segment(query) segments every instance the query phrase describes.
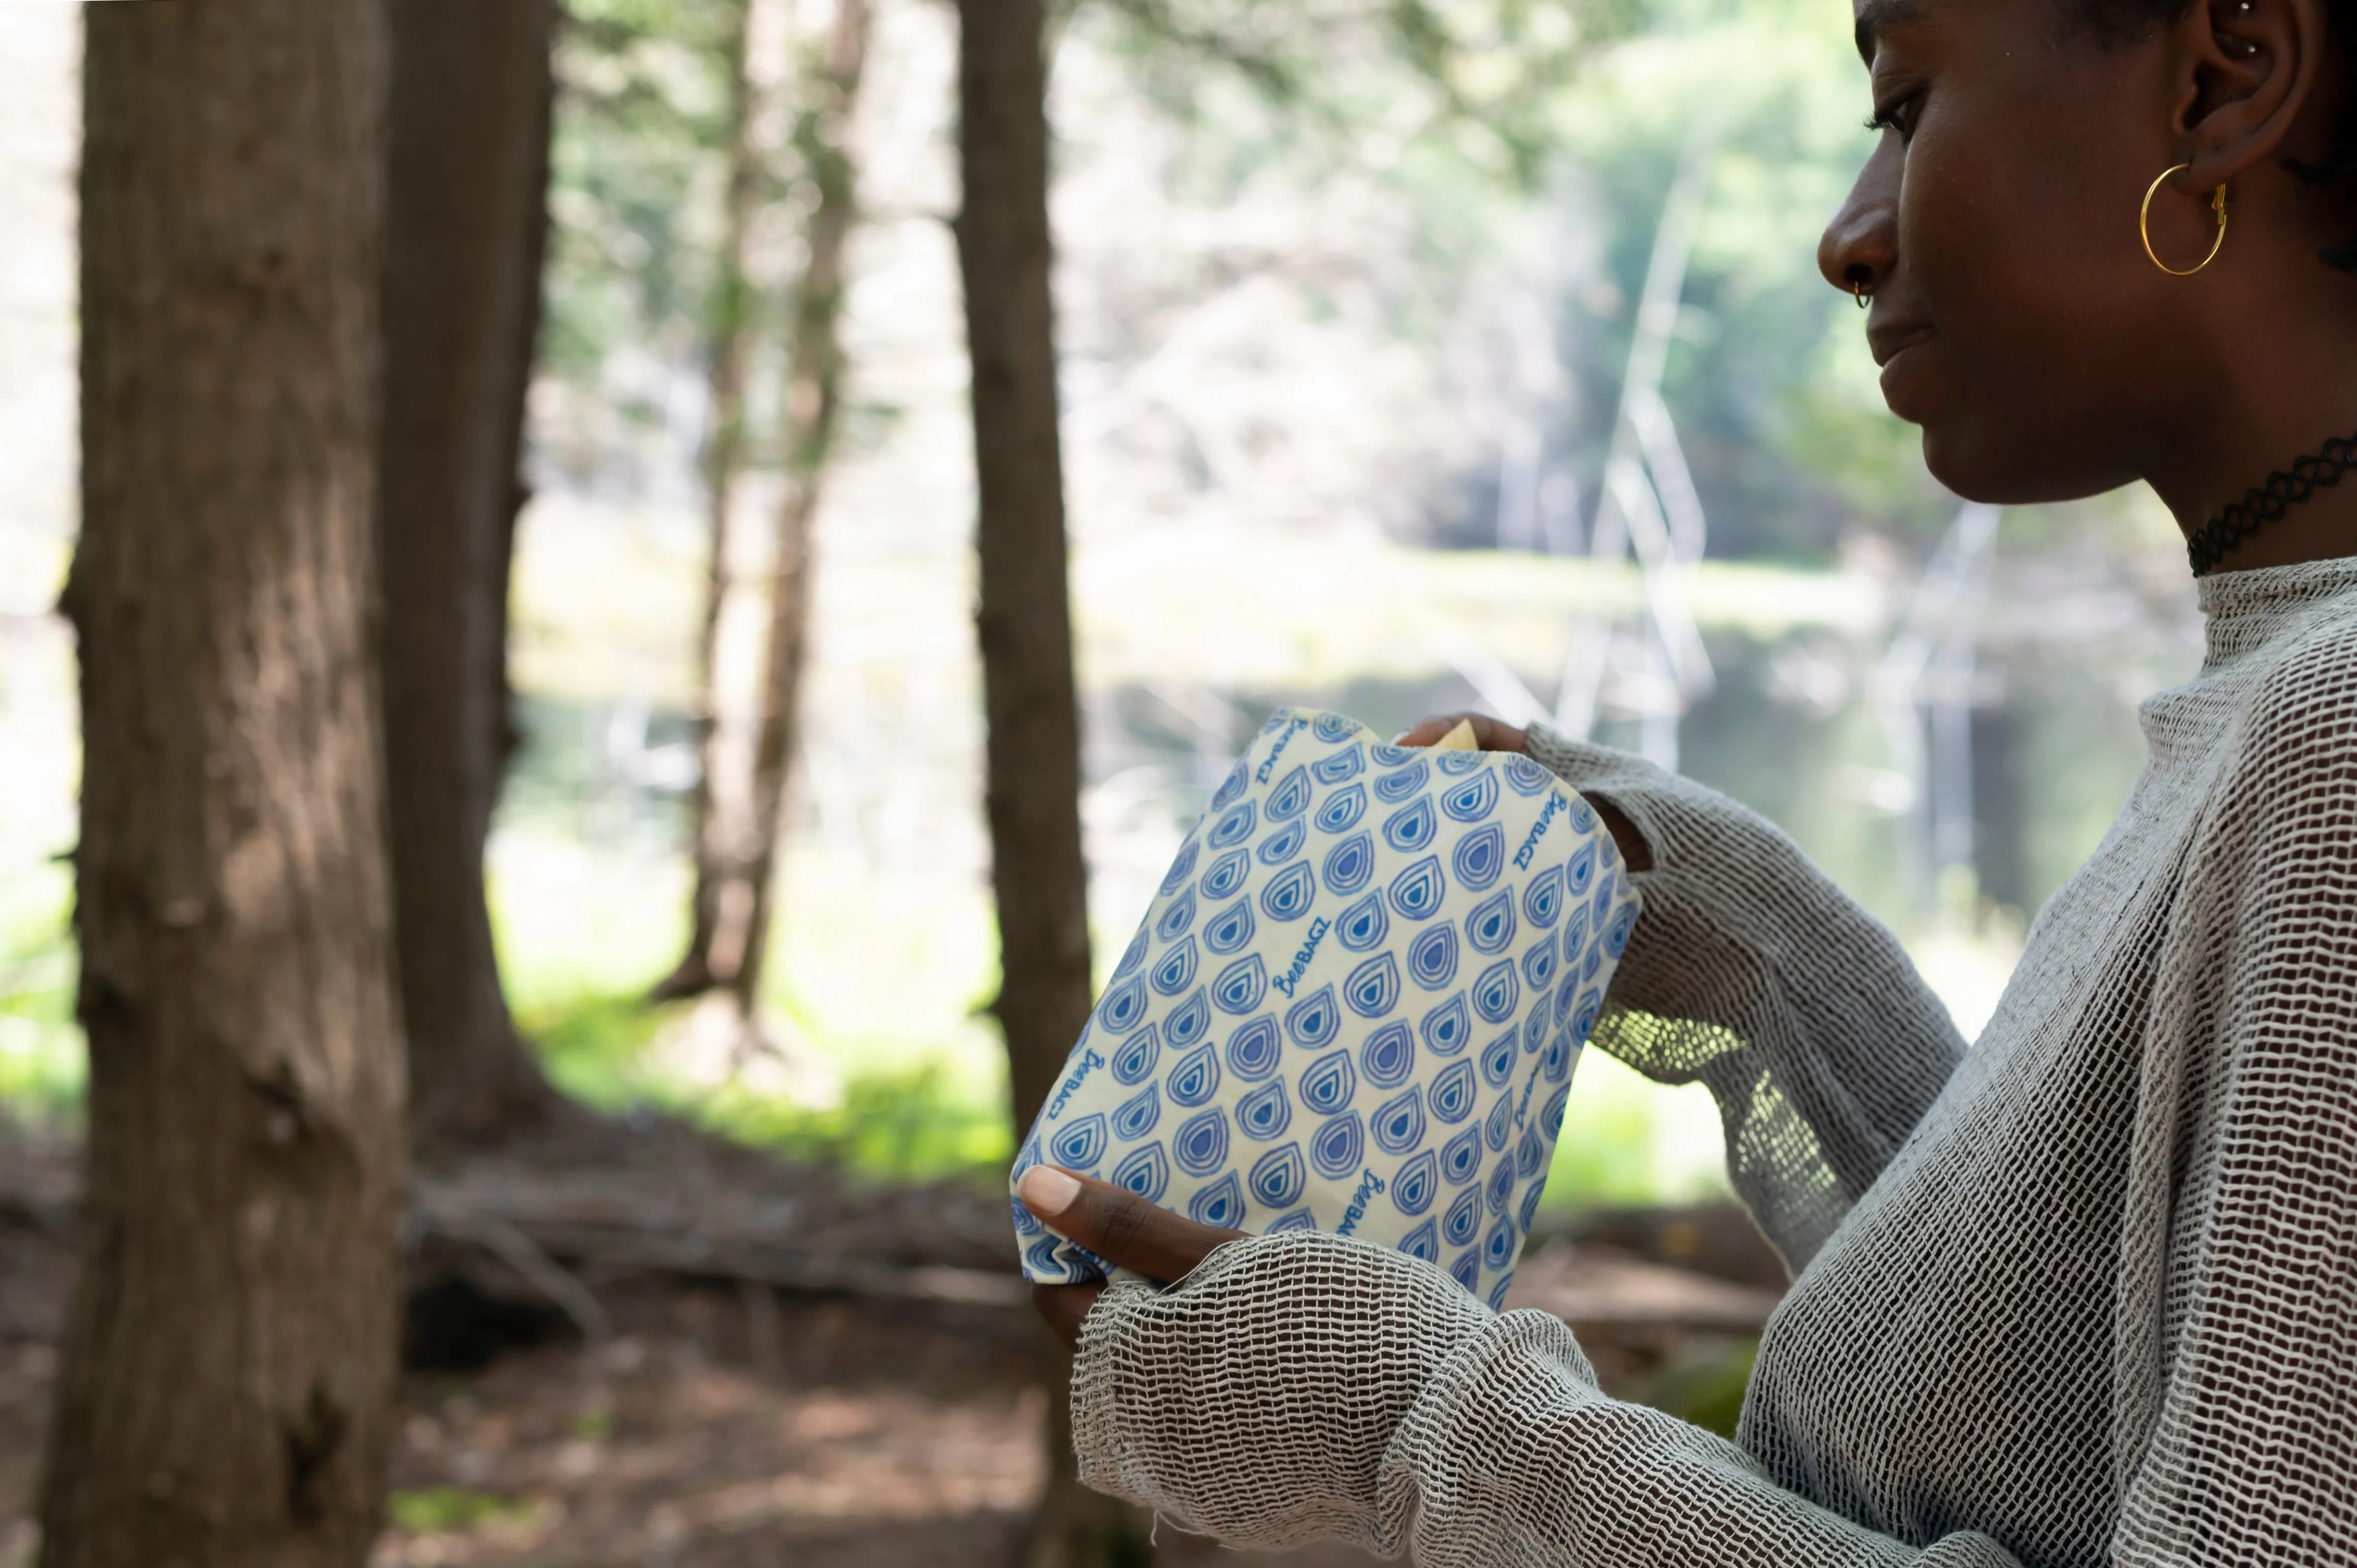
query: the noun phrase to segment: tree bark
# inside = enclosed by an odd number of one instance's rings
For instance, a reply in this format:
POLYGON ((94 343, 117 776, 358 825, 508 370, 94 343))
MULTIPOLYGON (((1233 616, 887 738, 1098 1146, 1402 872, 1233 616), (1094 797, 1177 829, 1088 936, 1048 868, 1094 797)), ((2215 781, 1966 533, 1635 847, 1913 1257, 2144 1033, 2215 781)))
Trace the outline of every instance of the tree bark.
POLYGON ((371 607, 385 53, 382 0, 242 0, 88 7, 81 206, 82 534, 64 603, 79 636, 85 752, 76 918, 91 1066, 81 1273, 70 1305, 39 1514, 46 1568, 359 1568, 378 1522, 396 1371, 396 1222, 404 1180, 404 1057, 393 990, 371 607))
MULTIPOLYGON (((994 1008, 1006 1035, 1017 1136, 1035 1117, 1090 1012, 1091 977, 1079 797, 1082 775, 1057 412, 1042 6, 1039 0, 961 0, 960 123, 964 199, 955 226, 965 298, 979 500, 980 600, 977 619, 987 718, 986 794, 1002 958, 1001 991, 994 1008)), ((1146 1533, 1135 1511, 1080 1487, 1063 1408, 1063 1363, 1057 1361, 1047 1438, 1050 1481, 1021 1549, 1025 1568, 1091 1568, 1147 1560, 1146 1533)))
POLYGON ((785 470, 768 581, 759 605, 760 659, 748 691, 734 693, 717 645, 734 584, 726 565, 728 540, 716 520, 710 705, 699 806, 696 923, 689 952, 657 994, 678 995, 716 985, 726 988, 748 1028, 754 1026, 772 915, 777 855, 808 644, 815 521, 840 420, 845 364, 841 338, 847 246, 856 220, 856 167, 851 143, 872 22, 869 0, 838 0, 825 45, 802 69, 792 141, 815 197, 806 227, 804 264, 792 308, 780 442, 785 470))
POLYGON ((514 741, 506 673, 507 613, 514 524, 525 495, 520 470, 525 405, 540 314, 552 103, 551 0, 393 0, 388 212, 383 276, 384 379, 379 536, 384 601, 381 640, 398 968, 410 1046, 412 1138, 420 1149, 483 1140, 554 1100, 515 1030, 504 1000, 486 899, 483 857, 502 775, 514 741))
POLYGON ((757 92, 749 50, 757 0, 737 0, 726 48, 730 92, 727 120, 729 162, 709 353, 711 426, 704 455, 712 544, 699 649, 699 770, 692 804, 695 878, 688 947, 671 972, 651 990, 652 1001, 699 995, 727 978, 714 968, 714 948, 724 924, 729 824, 749 815, 742 804, 727 800, 730 780, 750 769, 731 764, 743 750, 721 719, 721 638, 725 614, 735 594, 733 521, 745 458, 746 386, 756 327, 756 295, 749 277, 752 227, 768 173, 757 137, 757 92))

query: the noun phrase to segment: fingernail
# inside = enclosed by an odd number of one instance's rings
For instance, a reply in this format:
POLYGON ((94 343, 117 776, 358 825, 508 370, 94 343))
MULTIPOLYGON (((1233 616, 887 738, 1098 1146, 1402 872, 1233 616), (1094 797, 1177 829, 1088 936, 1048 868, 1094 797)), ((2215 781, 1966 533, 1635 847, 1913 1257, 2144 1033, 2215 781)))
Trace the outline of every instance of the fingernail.
POLYGON ((1017 1192, 1027 1208, 1036 1216, 1047 1219, 1059 1215, 1071 1207, 1081 1192, 1080 1182, 1059 1167, 1042 1165, 1034 1166, 1023 1174, 1017 1184, 1017 1192))
POLYGON ((1407 736, 1413 732, 1412 728, 1403 730, 1391 738, 1390 745, 1396 746, 1405 739, 1407 736))

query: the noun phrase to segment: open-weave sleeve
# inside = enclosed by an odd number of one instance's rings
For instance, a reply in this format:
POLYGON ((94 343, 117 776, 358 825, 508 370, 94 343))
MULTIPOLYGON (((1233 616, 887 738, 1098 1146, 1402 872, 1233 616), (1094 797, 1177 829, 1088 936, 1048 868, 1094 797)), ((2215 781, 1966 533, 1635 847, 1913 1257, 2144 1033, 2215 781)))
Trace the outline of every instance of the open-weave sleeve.
POLYGON ((1794 1271, 1807 1262, 1918 1123, 1963 1056, 1964 1045, 1943 1006, 1922 981, 1891 931, 1847 897, 1775 825, 1724 796, 1628 755, 1534 726, 1528 754, 1579 790, 1619 807, 1644 838, 1653 865, 1634 877, 1643 909, 1591 1042, 1661 1083, 1705 1082, 1722 1113, 1730 1182, 1794 1271))
POLYGON ((2117 1385, 2159 1390, 2149 1410, 2129 1407, 2115 1452, 2123 1497, 2117 1555, 2124 1563, 2357 1563, 2357 633, 2342 632, 2279 671, 2248 721, 2222 807, 2207 823, 2175 936, 2186 961, 2169 966, 2160 1012, 2183 1022, 2181 1036, 2147 1050, 2132 1182, 2179 1194, 2167 1226, 2124 1236, 2117 1385))
POLYGON ((1356 1240, 1297 1230, 1231 1242, 1173 1290, 1122 1284, 1106 1291, 1086 1321, 1073 1382, 1073 1426, 1084 1481, 1235 1545, 1272 1550, 1333 1537, 1390 1557, 1410 1549, 1426 1568, 1609 1568, 1672 1563, 1706 1568, 1823 1568, 1910 1563, 1928 1568, 2017 1568, 2016 1560, 1983 1535, 1954 1534, 1919 1551, 1863 1528, 1779 1487, 1734 1444, 1654 1410, 1605 1398, 1569 1330, 1549 1315, 1523 1309, 1495 1316, 1430 1264, 1356 1240))

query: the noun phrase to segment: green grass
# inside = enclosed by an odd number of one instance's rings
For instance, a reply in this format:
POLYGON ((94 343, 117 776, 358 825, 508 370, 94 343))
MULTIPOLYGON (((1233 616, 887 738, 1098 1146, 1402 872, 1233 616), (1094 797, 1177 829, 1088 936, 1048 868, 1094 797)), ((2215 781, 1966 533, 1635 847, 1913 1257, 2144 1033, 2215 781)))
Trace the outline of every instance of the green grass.
POLYGON ((514 1498, 450 1487, 393 1491, 390 1500, 390 1517, 398 1528, 416 1533, 464 1531, 497 1520, 529 1516, 538 1506, 533 1499, 514 1498))

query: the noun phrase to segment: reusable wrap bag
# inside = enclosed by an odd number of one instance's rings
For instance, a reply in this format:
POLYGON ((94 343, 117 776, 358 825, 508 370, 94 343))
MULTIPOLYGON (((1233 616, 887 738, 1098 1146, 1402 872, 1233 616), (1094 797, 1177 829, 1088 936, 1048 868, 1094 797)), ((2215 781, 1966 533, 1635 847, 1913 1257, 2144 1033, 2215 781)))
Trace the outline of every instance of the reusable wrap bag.
MULTIPOLYGON (((1442 1266, 1477 1298, 1501 1303, 1543 1188, 1575 1066, 1639 911, 1614 843, 1587 805, 1540 765, 1519 754, 1393 747, 1339 714, 1283 709, 1270 719, 1186 840, 1018 1155, 1014 1175, 1043 1162, 1101 1176, 1202 1223, 1258 1232, 1308 1227, 1378 1241, 1442 1266)), ((1016 1198, 1012 1208, 1026 1275, 1038 1283, 1082 1283, 1104 1277, 1104 1262, 1049 1231, 1016 1198)))

